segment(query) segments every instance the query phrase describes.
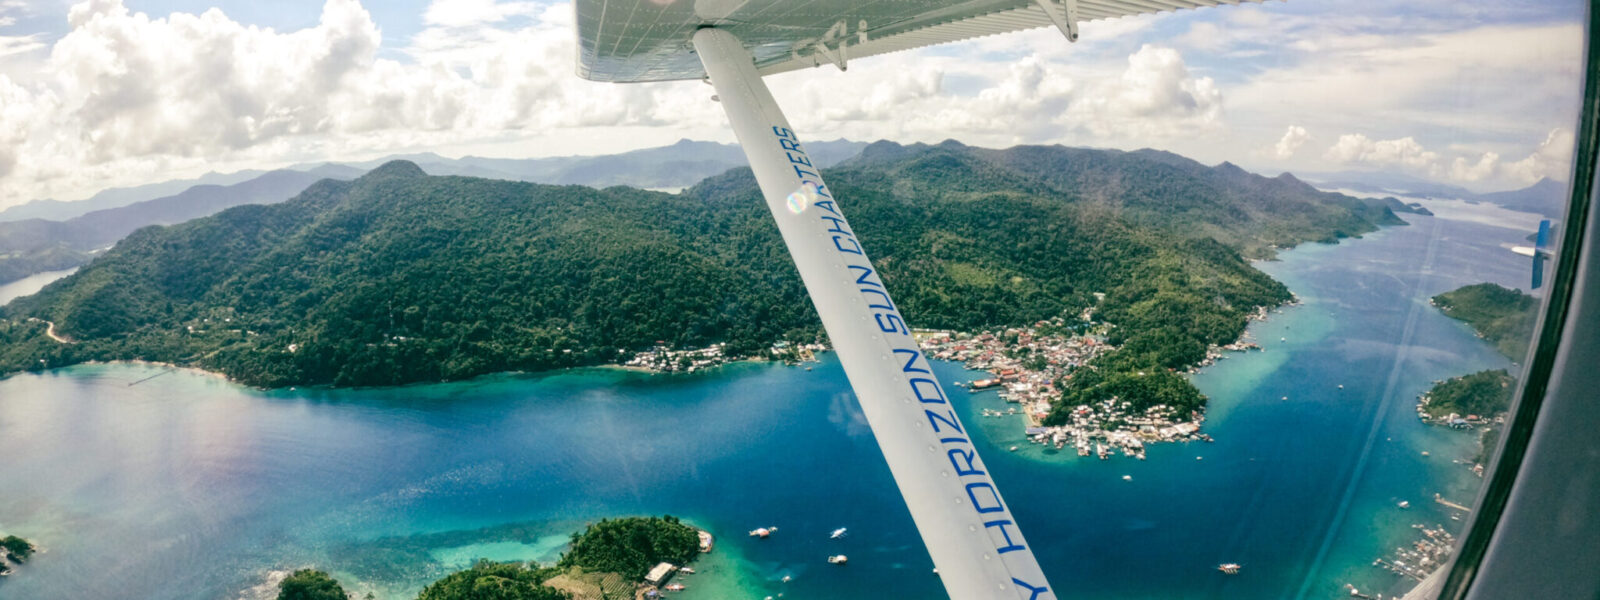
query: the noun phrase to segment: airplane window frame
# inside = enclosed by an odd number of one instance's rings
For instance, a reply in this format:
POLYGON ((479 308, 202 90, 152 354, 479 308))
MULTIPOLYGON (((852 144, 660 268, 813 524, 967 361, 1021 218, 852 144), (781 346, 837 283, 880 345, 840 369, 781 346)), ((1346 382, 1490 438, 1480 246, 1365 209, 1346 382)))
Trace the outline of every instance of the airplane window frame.
POLYGON ((1549 282, 1519 387, 1512 404, 1511 414, 1450 569, 1435 597, 1441 600, 1461 600, 1472 597, 1474 584, 1484 573, 1485 559, 1501 540, 1496 538, 1502 524, 1515 508, 1511 501, 1520 479, 1533 474, 1564 470, 1572 465, 1527 462, 1530 449, 1539 442, 1540 419, 1556 409, 1583 399, 1553 391, 1561 382, 1560 360, 1574 358, 1560 355, 1564 334, 1596 335, 1592 315, 1574 315, 1588 288, 1596 284, 1583 281, 1583 268, 1593 269, 1592 247, 1586 247, 1585 237, 1594 226, 1591 213, 1600 156, 1600 52, 1593 35, 1600 23, 1600 14, 1592 3, 1586 7, 1583 84, 1576 143, 1573 154, 1568 202, 1551 266, 1549 282), (1588 320, 1574 320, 1575 316, 1588 316, 1588 320))

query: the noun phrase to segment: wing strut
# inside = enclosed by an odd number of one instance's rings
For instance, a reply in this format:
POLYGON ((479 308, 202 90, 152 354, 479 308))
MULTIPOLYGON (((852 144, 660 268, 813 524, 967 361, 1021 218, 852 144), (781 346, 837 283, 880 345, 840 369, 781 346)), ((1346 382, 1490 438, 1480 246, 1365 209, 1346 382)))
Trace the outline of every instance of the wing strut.
POLYGON ((950 597, 955 600, 1010 599, 1038 600, 1055 598, 1026 541, 906 324, 838 204, 758 73, 751 54, 731 32, 708 27, 694 33, 694 47, 741 144, 768 205, 950 597))
POLYGON ((1079 37, 1078 25, 1079 21, 1079 14, 1077 0, 1062 0, 1063 4, 1059 6, 1055 0, 1035 0, 1037 4, 1050 20, 1070 42, 1076 42, 1079 37))

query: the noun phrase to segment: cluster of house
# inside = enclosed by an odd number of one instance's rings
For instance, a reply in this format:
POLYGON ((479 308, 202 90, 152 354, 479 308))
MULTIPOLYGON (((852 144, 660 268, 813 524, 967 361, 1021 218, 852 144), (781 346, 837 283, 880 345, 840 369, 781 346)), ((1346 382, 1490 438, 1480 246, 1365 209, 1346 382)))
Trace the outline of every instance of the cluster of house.
MULTIPOLYGON (((1113 399, 1075 408, 1066 424, 1046 427, 1041 424, 1062 393, 1055 386, 1070 377, 1070 371, 1115 348, 1105 341, 1103 327, 1068 327, 1064 319, 1038 322, 1032 327, 987 331, 972 334, 944 331, 918 331, 922 349, 931 358, 963 362, 970 369, 986 371, 995 376, 966 384, 972 393, 995 389, 1003 400, 1021 405, 1029 440, 1062 448, 1071 444, 1081 457, 1093 453, 1104 459, 1117 452, 1141 459, 1145 457, 1144 443, 1162 441, 1210 440, 1199 429, 1200 415, 1186 421, 1163 404, 1135 415, 1130 404, 1113 399)), ((1018 411, 983 411, 986 416, 1002 417, 1018 411)))
POLYGON ((625 362, 623 366, 646 369, 659 372, 693 372, 729 362, 730 358, 723 352, 724 344, 717 344, 704 348, 674 350, 663 342, 658 342, 656 346, 644 351, 639 352, 625 362))
POLYGON ((1455 539, 1442 525, 1434 528, 1429 528, 1421 524, 1414 524, 1413 528, 1419 532, 1419 537, 1413 541, 1409 547, 1399 547, 1389 559, 1380 558, 1373 561, 1373 566, 1380 567, 1402 576, 1421 582, 1447 560, 1455 546, 1455 539))
POLYGON ((1130 404, 1114 399, 1109 399, 1090 405, 1078 406, 1069 415, 1069 423, 1050 427, 1032 426, 1026 430, 1029 439, 1037 443, 1054 445, 1058 449, 1070 444, 1080 456, 1088 456, 1092 452, 1103 461, 1119 450, 1124 456, 1145 460, 1145 443, 1185 441, 1213 441, 1210 436, 1199 431, 1203 415, 1192 415, 1192 420, 1182 420, 1171 415, 1174 411, 1166 405, 1151 406, 1142 414, 1134 414, 1130 404))
POLYGON ((1050 412, 1052 403, 1060 396, 1054 384, 1068 376, 1069 371, 1088 362, 1101 353, 1112 349, 1099 330, 1083 334, 1067 329, 1063 320, 1039 321, 1032 327, 979 332, 974 334, 945 331, 919 331, 917 335, 922 349, 929 358, 962 362, 969 368, 995 374, 994 378, 974 381, 967 385, 974 392, 997 388, 1002 398, 1009 402, 1020 404, 1030 425, 1036 425, 1050 412))
POLYGON ((1426 423, 1460 429, 1470 429, 1478 427, 1504 423, 1504 414, 1489 417, 1471 414, 1463 415, 1454 412, 1443 416, 1434 416, 1428 413, 1427 408, 1432 398, 1427 392, 1418 397, 1416 409, 1419 419, 1426 423))

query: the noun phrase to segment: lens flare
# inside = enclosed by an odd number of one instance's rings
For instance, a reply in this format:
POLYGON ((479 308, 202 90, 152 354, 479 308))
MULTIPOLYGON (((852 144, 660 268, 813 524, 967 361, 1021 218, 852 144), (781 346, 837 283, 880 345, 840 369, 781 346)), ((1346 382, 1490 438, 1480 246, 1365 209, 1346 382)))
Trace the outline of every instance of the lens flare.
POLYGON ((798 189, 787 196, 787 204, 790 211, 795 214, 800 214, 815 201, 816 197, 815 190, 807 186, 803 185, 798 189))

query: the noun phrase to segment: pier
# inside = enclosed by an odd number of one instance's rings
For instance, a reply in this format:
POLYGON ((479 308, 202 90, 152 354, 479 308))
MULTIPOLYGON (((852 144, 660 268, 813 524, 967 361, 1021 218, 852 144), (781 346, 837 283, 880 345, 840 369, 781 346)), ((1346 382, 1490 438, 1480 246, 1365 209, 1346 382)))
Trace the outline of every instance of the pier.
POLYGON ((1434 496, 1434 500, 1438 503, 1447 507, 1465 512, 1471 512, 1470 508, 1443 498, 1440 494, 1436 493, 1434 496))

